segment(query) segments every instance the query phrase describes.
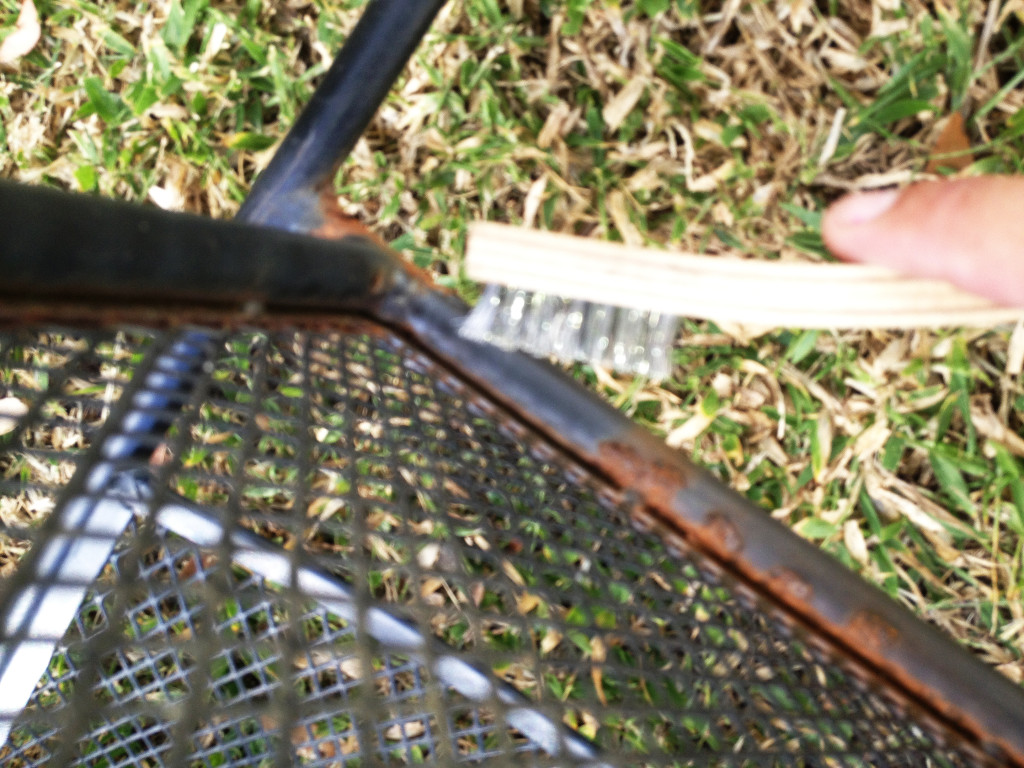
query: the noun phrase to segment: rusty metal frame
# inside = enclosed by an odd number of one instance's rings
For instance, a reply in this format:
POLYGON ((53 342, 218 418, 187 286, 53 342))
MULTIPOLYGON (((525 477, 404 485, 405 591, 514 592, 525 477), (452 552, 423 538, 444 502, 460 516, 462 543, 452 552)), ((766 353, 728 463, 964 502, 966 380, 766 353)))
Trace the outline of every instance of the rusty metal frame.
POLYGON ((329 326, 354 313, 368 316, 413 341, 463 380, 634 499, 634 522, 704 554, 748 598, 833 651, 861 677, 877 683, 922 718, 958 735, 982 761, 1024 767, 1024 691, 873 587, 548 364, 460 338, 456 330, 467 308, 460 300, 438 290, 364 230, 339 216, 328 187, 335 167, 344 158, 440 6, 443 0, 373 0, 351 39, 241 212, 243 221, 337 239, 331 243, 313 238, 1 184, 0 206, 8 223, 0 233, 0 319, 22 323, 36 319, 104 323, 136 320, 164 325, 195 321, 224 325, 244 324, 329 326), (400 63, 376 69, 381 78, 370 96, 361 80, 383 41, 402 54, 400 63), (339 121, 333 108, 339 104, 363 104, 339 121), (68 228, 74 228, 82 248, 68 251, 68 228), (153 259, 154 244, 175 259, 153 259), (54 215, 60 217, 64 231, 53 227, 54 215))

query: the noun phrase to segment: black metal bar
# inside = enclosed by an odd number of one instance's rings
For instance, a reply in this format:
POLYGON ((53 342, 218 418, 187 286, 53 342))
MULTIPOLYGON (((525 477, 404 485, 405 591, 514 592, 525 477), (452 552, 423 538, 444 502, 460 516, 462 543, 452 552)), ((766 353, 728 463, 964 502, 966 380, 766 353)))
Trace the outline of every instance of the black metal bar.
POLYGON ((398 305, 387 301, 379 307, 392 325, 402 328, 466 380, 476 383, 489 399, 502 404, 537 428, 543 437, 590 465, 595 472, 637 497, 637 525, 656 527, 667 540, 700 552, 795 625, 808 628, 864 675, 955 731, 998 764, 1024 766, 1024 690, 990 668, 937 629, 923 622, 888 596, 707 473, 545 362, 462 338, 456 332, 464 312, 460 303, 440 295, 422 293, 398 305))
POLYGON ((335 241, 118 202, 0 181, 0 206, 6 222, 0 231, 0 296, 12 301, 79 299, 94 303, 119 302, 216 306, 232 311, 254 313, 277 310, 338 312, 355 308, 406 279, 401 259, 365 237, 351 237, 335 241))
POLYGON ((347 156, 398 77, 445 0, 372 0, 305 109, 287 135, 271 163, 256 181, 238 216, 244 220, 294 231, 315 232, 322 224, 319 202, 320 186, 331 179, 335 169, 347 156))

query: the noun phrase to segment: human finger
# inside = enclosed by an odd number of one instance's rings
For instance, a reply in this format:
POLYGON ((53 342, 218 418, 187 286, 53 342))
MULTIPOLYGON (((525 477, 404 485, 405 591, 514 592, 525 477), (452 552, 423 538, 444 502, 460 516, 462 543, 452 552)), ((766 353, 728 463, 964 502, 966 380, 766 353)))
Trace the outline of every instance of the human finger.
POLYGON ((827 246, 838 258, 887 266, 904 273, 944 279, 965 289, 1010 306, 1024 306, 1024 177, 991 176, 921 183, 902 189, 850 194, 830 207, 822 219, 822 235, 827 246))

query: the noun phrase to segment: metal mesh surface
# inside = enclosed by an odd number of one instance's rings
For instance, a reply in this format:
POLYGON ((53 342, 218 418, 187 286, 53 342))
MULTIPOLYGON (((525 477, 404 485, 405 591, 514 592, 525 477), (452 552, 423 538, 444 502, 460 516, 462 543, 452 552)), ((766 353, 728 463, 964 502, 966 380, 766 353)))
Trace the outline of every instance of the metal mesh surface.
POLYGON ((44 567, 23 551, 62 536, 117 541, 98 578, 52 578, 88 592, 45 668, 0 757, 5 765, 161 766, 392 765, 415 763, 774 766, 972 766, 977 759, 828 656, 814 639, 794 634, 691 552, 669 549, 657 533, 632 524, 633 503, 396 337, 369 324, 355 324, 343 334, 193 334, 185 348, 174 334, 131 332, 90 336, 35 332, 0 336, 0 386, 10 414, 0 425, 0 510, 6 650, 35 637, 10 615, 44 567), (86 504, 120 504, 127 527, 69 529, 45 513, 86 504), (140 408, 149 412, 148 440, 138 428, 140 408))

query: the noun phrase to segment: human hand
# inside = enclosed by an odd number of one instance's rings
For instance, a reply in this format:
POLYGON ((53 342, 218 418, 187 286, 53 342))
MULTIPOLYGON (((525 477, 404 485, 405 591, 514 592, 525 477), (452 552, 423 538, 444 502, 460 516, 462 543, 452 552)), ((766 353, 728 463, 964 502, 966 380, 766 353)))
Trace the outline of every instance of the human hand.
POLYGON ((908 274, 944 279, 960 287, 1009 306, 1024 306, 1024 177, 990 176, 943 181, 924 182, 899 190, 856 193, 844 197, 826 210, 822 222, 822 235, 829 250, 840 259, 877 264, 908 274))

